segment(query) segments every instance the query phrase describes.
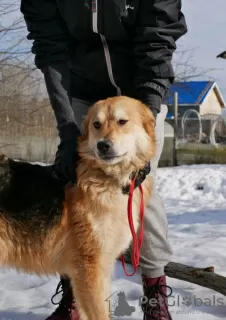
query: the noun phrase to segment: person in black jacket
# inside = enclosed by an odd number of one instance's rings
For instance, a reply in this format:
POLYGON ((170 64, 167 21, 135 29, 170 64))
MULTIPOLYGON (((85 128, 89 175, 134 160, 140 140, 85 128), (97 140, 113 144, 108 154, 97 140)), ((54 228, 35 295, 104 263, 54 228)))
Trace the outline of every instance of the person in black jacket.
MULTIPOLYGON (((29 32, 28 39, 33 40, 32 52, 35 56, 35 64, 43 73, 51 104, 55 113, 60 140, 54 166, 54 175, 60 179, 64 184, 76 182, 75 167, 78 156, 75 146, 77 138, 81 133, 81 122, 90 105, 98 100, 117 95, 125 95, 139 99, 151 109, 156 118, 157 143, 159 144, 159 150, 152 167, 151 173, 154 178, 163 143, 164 120, 167 110, 163 111, 161 107, 161 101, 167 93, 170 85, 174 80, 174 72, 171 64, 173 53, 176 48, 176 40, 186 33, 187 29, 185 20, 181 10, 181 0, 21 0, 21 9, 29 32)), ((142 306, 145 320, 167 320, 171 319, 166 302, 166 280, 164 274, 164 267, 171 258, 171 249, 167 239, 167 223, 164 209, 154 187, 149 207, 151 214, 147 214, 145 218, 145 233, 140 262, 145 294, 148 299, 162 297, 164 304, 159 302, 154 306, 145 302, 142 306)), ((56 292, 63 291, 62 299, 57 309, 48 319, 53 320, 77 320, 78 316, 69 280, 66 276, 62 276, 56 292)), ((144 168, 137 185, 144 180, 150 168, 144 168)))

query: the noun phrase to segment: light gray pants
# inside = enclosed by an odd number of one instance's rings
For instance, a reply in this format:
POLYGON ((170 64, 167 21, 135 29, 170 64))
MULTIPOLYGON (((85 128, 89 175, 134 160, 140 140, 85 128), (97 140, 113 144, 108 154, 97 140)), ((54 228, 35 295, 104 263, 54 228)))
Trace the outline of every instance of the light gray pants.
MULTIPOLYGON (((141 260, 140 258, 141 271, 144 276, 153 278, 162 276, 164 273, 164 268, 169 261, 172 255, 172 251, 167 238, 168 230, 168 225, 165 210, 160 198, 156 190, 156 173, 164 142, 164 123, 167 112, 167 107, 162 105, 161 112, 157 115, 156 124, 156 140, 157 146, 156 155, 151 164, 151 175, 153 178, 153 188, 152 195, 145 213, 144 224, 144 240, 141 252, 141 260)), ((87 113, 90 104, 89 102, 73 98, 72 105, 76 122, 80 130, 82 130, 81 125, 84 117, 87 113)))

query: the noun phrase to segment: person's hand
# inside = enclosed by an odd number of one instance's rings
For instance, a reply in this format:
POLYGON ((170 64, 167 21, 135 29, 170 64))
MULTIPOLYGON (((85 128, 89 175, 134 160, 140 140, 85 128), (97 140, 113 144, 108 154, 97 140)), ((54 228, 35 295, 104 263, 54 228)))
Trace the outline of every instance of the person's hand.
POLYGON ((76 167, 77 163, 79 160, 79 156, 77 150, 77 144, 76 139, 72 139, 74 140, 63 142, 62 141, 58 147, 58 151, 57 151, 54 165, 53 176, 57 178, 65 185, 69 183, 73 183, 73 185, 76 181, 76 167))
MULTIPOLYGON (((146 178, 146 176, 150 173, 151 169, 151 167, 150 162, 148 162, 143 169, 139 170, 136 176, 135 183, 135 188, 136 188, 143 183, 143 182, 146 178)), ((125 194, 129 194, 130 186, 131 185, 127 185, 122 188, 122 193, 125 194)), ((130 177, 131 181, 134 179, 135 175, 135 173, 132 173, 130 177)))
POLYGON ((158 113, 160 112, 162 100, 161 96, 154 90, 148 87, 143 87, 141 88, 140 88, 136 95, 136 98, 146 105, 152 112, 154 116, 155 120, 156 118, 158 113))

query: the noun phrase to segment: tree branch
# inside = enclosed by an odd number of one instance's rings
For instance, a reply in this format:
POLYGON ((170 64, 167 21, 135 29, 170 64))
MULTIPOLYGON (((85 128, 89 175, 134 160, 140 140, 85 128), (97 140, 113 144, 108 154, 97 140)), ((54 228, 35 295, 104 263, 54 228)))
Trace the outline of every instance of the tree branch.
POLYGON ((226 277, 220 275, 215 273, 214 271, 214 267, 213 266, 205 268, 197 268, 178 263, 172 262, 170 262, 165 268, 165 272, 167 276, 173 278, 192 283, 199 285, 203 287, 208 288, 215 291, 220 293, 226 296, 226 277))

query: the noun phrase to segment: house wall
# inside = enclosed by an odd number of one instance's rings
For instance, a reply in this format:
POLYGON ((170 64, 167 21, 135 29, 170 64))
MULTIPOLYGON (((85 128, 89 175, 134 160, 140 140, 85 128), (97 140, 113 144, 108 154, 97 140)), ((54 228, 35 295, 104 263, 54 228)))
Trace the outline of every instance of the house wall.
POLYGON ((220 116, 222 108, 219 100, 217 96, 216 88, 212 88, 214 89, 209 92, 209 93, 200 107, 200 115, 209 114, 219 114, 220 116))

